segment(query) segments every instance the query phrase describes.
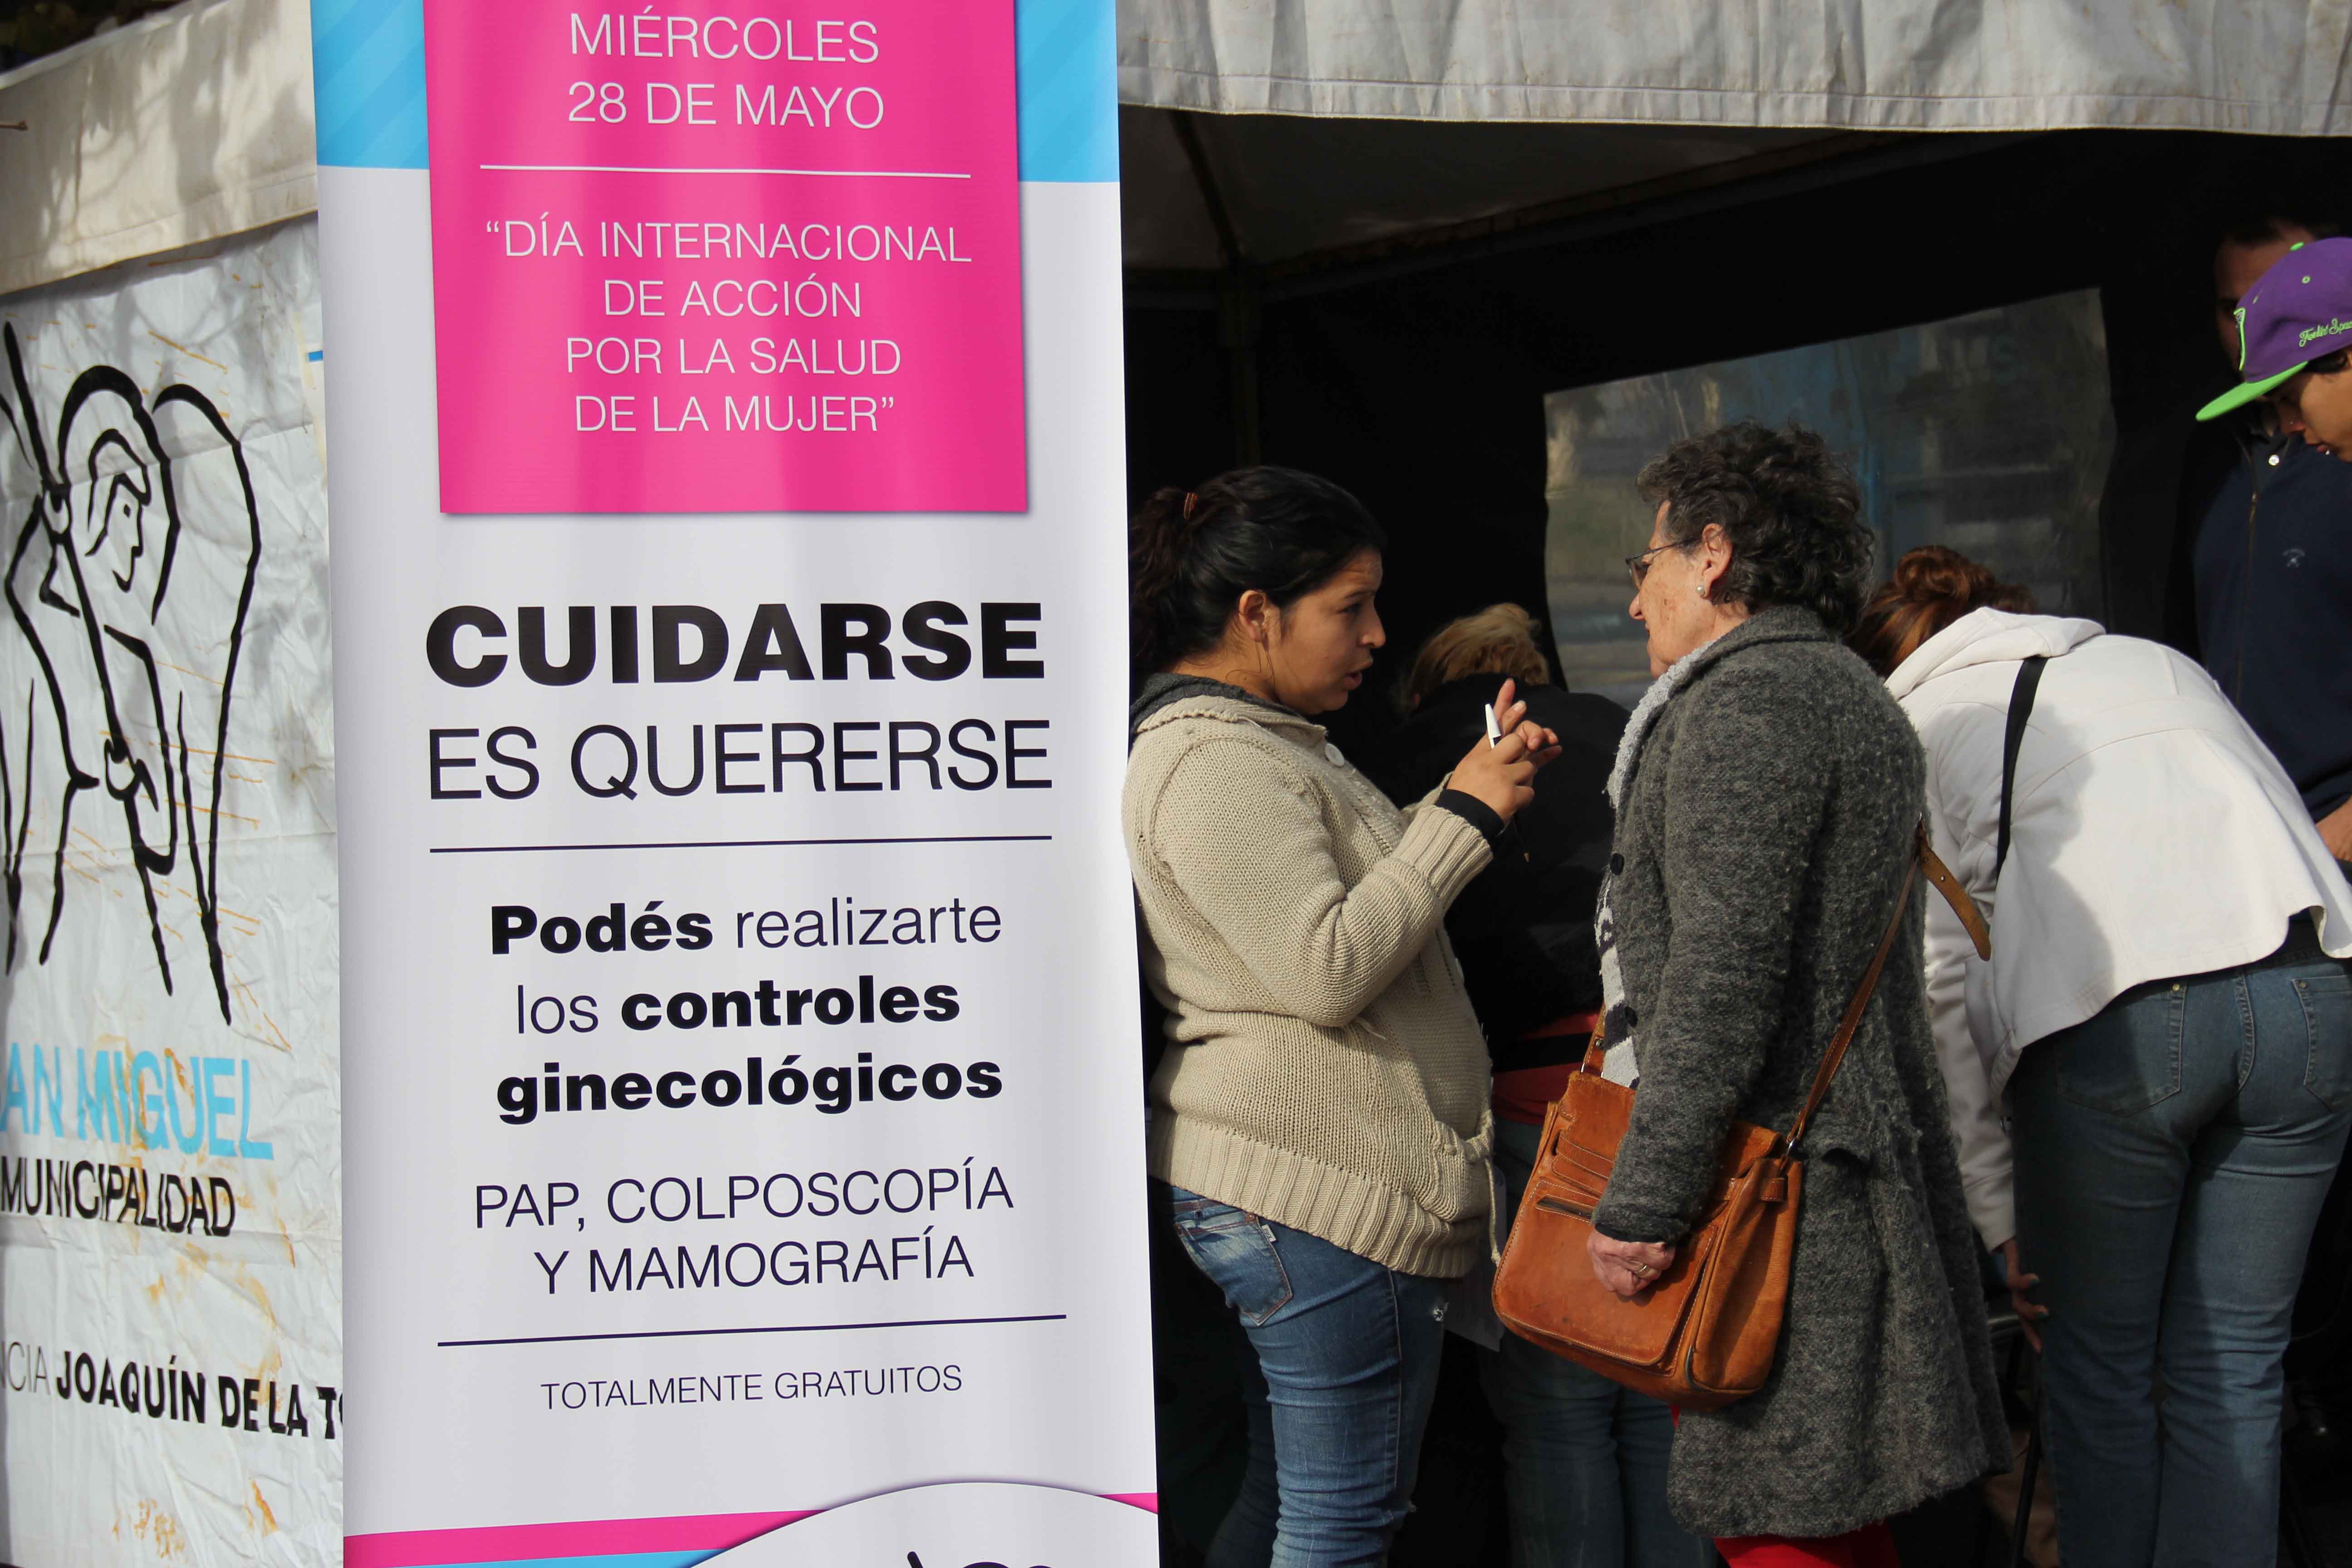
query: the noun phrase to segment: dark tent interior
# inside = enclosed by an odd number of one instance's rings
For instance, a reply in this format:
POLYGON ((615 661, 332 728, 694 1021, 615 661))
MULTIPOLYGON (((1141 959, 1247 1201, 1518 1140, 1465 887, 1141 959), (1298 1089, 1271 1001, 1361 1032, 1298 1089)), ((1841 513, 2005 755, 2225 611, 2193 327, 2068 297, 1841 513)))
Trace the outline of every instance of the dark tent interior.
MULTIPOLYGON (((2103 527, 2104 605, 2084 607, 2117 630, 2160 636, 2173 573, 2171 502, 2191 404, 2231 379, 2211 328, 2211 255, 2218 234, 2252 213, 2337 221, 2352 201, 2352 151, 2336 142, 2160 132, 1912 136, 1214 117, 1129 108, 1123 114, 1129 474, 1133 499, 1257 459, 1323 472, 1361 496, 1394 539, 1381 605, 1391 644, 1375 681, 1392 675, 1423 635, 1451 616, 1506 598, 1544 617, 1544 395, 1555 390, 1883 330, 2072 289, 2096 289, 2102 298, 2118 461, 2103 527), (1546 188, 1591 187, 1500 211, 1464 213, 1546 188)), ((1375 692, 1337 718, 1341 743, 1371 740, 1382 705, 1375 692)))
MULTIPOLYGON (((2116 459, 2100 479, 2097 602, 2069 606, 2121 631, 2185 642, 2182 508, 2210 453, 2193 435, 2189 411, 2234 378, 2215 339, 2212 258, 2221 234, 2264 215, 2342 226, 2352 203, 2352 148, 2339 142, 2137 131, 1921 135, 1217 117, 1122 110, 1129 499, 1254 461, 1277 462, 1328 475, 1366 500, 1392 538, 1380 604, 1391 642, 1365 692, 1329 722, 1350 754, 1376 750, 1394 710, 1386 697, 1421 640, 1448 618, 1507 599, 1548 623, 1546 580, 1546 394, 1947 318, 2070 290, 2097 289, 2104 323, 2116 459)), ((1161 1393, 1187 1408, 1161 1429, 1166 1561, 1194 1562, 1238 1473, 1239 1417, 1223 1369, 1239 1341, 1213 1295, 1164 1234, 1154 1237, 1161 1393)), ((1496 1438, 1467 1355, 1449 1363, 1398 1563, 1505 1563, 1496 1438)), ((1974 1500, 1961 1498, 1902 1529, 1906 1563, 1970 1563, 2007 1544, 1974 1500)))

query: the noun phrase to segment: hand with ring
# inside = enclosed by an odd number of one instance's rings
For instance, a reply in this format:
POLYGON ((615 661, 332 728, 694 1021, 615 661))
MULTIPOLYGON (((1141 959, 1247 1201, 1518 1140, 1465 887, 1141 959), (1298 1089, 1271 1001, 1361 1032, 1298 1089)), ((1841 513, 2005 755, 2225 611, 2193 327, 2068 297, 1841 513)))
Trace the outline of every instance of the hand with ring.
POLYGON ((1622 1299, 1634 1300, 1650 1288, 1673 1263, 1676 1249, 1668 1244, 1616 1241, 1595 1231, 1589 1237, 1588 1250, 1596 1276, 1604 1287, 1622 1299))

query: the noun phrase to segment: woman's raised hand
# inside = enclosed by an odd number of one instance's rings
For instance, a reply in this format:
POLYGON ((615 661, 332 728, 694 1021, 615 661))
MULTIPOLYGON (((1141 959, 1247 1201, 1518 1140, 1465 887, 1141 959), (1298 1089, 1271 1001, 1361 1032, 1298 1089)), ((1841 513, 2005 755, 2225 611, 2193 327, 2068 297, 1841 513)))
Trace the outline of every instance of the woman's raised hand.
POLYGON ((1453 771, 1448 784, 1481 801, 1507 822, 1533 798, 1532 780, 1536 772, 1560 753, 1558 737, 1552 731, 1526 720, 1527 705, 1516 698, 1516 681, 1507 679, 1498 692, 1495 704, 1501 742, 1490 746, 1482 737, 1453 771))

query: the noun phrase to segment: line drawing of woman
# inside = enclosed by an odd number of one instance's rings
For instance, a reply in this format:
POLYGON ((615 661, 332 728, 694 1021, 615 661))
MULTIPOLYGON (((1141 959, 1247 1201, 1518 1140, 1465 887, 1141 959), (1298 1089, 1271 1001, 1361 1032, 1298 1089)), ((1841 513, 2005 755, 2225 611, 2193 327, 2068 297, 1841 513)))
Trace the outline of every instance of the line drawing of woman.
POLYGON ((219 926, 216 876, 220 800, 236 668, 261 554, 258 505, 241 443, 206 395, 183 383, 162 387, 150 400, 125 372, 104 363, 82 369, 61 401, 52 439, 45 441, 14 324, 0 327, 11 377, 0 405, 17 453, 38 480, 13 542, 5 580, 5 597, 41 672, 26 689, 21 743, 7 745, 8 712, 1 713, 0 762, 0 866, 8 904, 7 966, 15 965, 35 801, 55 799, 58 819, 46 916, 36 961, 47 963, 67 908, 67 855, 76 797, 100 789, 121 816, 141 886, 159 972, 167 993, 175 993, 155 879, 174 875, 184 852, 216 1003, 225 1023, 232 1016, 219 926), (225 630, 169 597, 184 526, 182 502, 163 426, 192 418, 209 427, 234 462, 245 513, 241 540, 234 524, 214 541, 226 545, 229 570, 240 573, 234 615, 225 630), (184 668, 215 647, 224 648, 217 679, 184 668), (46 747, 38 737, 41 689, 46 688, 51 735, 46 747), (196 767, 209 764, 209 781, 195 779, 196 767))

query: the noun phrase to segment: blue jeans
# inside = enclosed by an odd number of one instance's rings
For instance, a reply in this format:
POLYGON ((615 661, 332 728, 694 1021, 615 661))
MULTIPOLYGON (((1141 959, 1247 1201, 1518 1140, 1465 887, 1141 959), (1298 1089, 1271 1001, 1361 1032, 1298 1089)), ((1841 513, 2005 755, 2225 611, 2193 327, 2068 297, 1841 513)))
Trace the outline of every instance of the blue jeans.
POLYGON ((2149 1568, 2149 1564, 2274 1564, 2284 1350, 2308 1241, 2352 1123, 2352 977, 2318 950, 2308 921, 2297 921, 2281 952, 2255 965, 2134 987, 2093 1018, 2026 1047, 2008 1090, 2015 1144, 2017 1215, 2024 1265, 2042 1277, 2050 1451, 2057 1491, 2060 1554, 2068 1568, 2149 1568))
POLYGON ((1446 1283, 1396 1272, 1311 1236, 1171 1185, 1173 1225, 1185 1251, 1233 1306, 1255 1352, 1255 1364, 1244 1368, 1250 1452, 1242 1489, 1207 1553, 1207 1568, 1349 1568, 1380 1564, 1406 1515, 1440 1363, 1446 1283))
MULTIPOLYGON (((1681 1531, 1666 1510, 1666 1475, 1674 1427, 1666 1406, 1507 1332, 1498 1351, 1481 1352, 1481 1382, 1490 1407, 1502 1425, 1513 1568, 1700 1568, 1714 1562, 1712 1545, 1681 1531)), ((1541 1141, 1538 1127, 1497 1121, 1496 1160, 1508 1184, 1511 1207, 1515 1213, 1541 1141)))

